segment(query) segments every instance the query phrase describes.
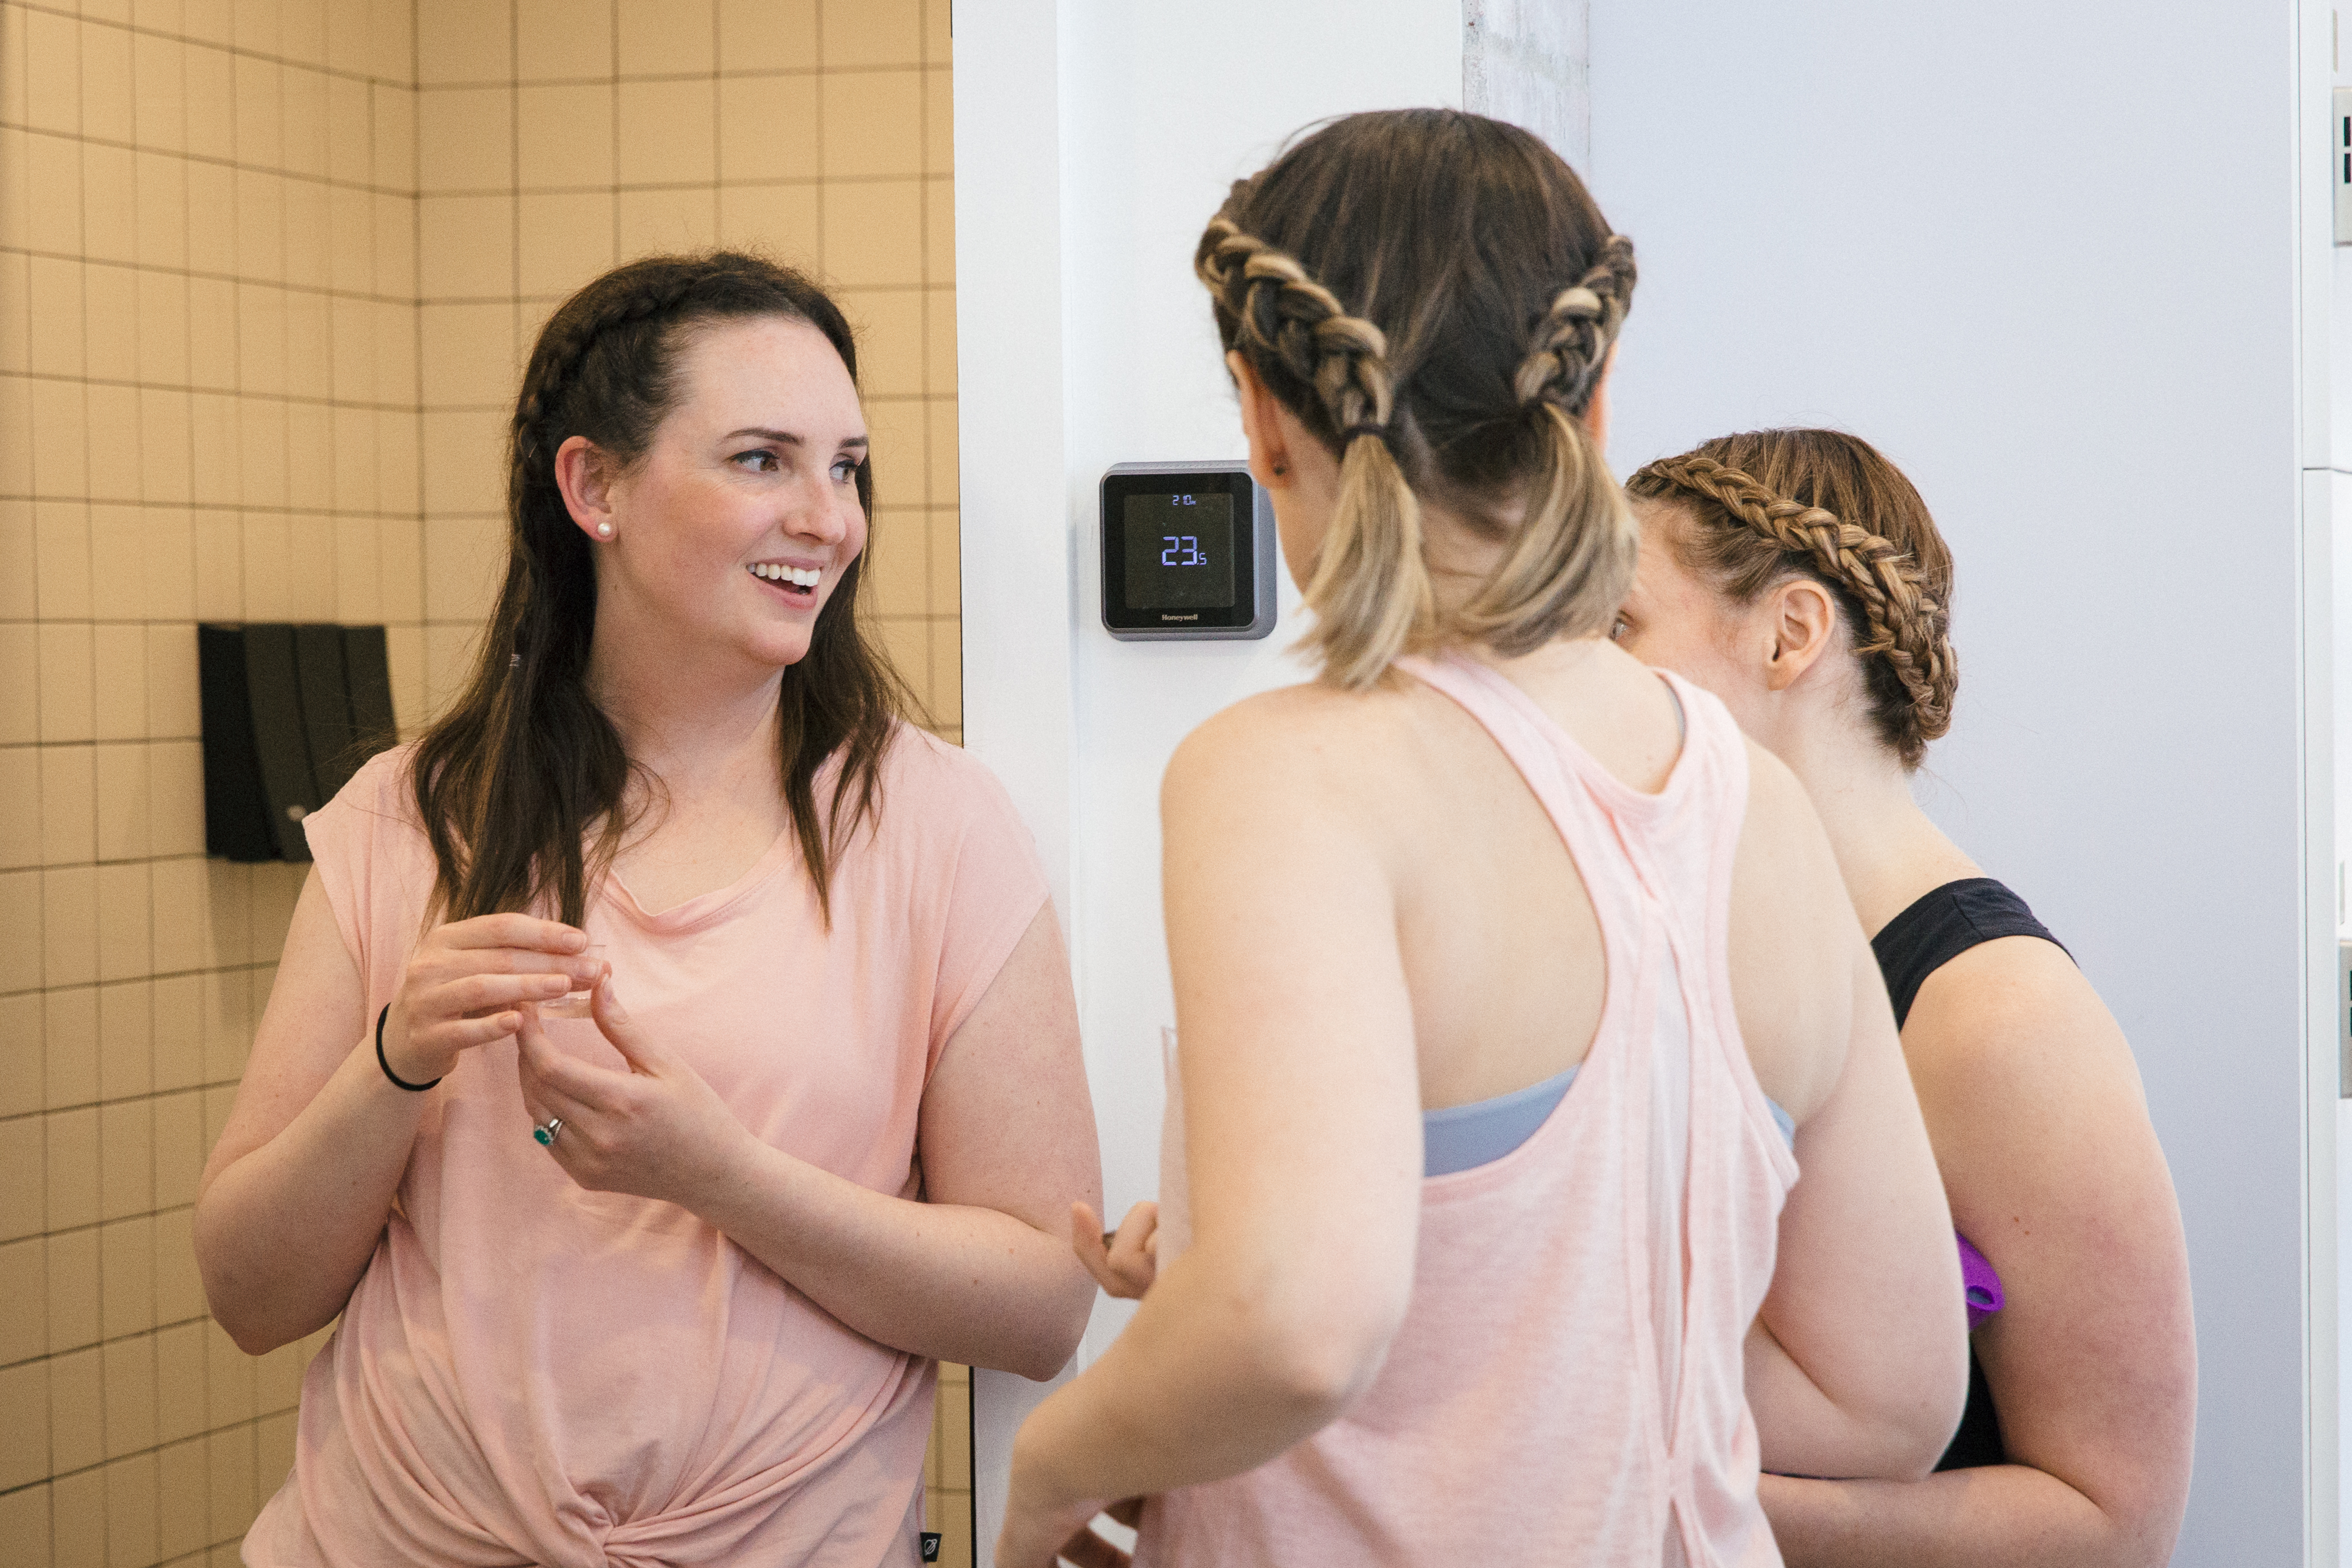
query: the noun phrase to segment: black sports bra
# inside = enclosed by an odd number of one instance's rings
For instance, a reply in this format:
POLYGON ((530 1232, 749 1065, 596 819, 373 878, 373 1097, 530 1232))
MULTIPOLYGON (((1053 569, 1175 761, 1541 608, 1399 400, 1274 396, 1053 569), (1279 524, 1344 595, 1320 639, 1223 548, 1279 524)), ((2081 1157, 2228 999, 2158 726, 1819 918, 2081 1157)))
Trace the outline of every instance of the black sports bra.
MULTIPOLYGON (((1980 943, 2012 936, 2035 936, 2065 949, 2015 893, 1991 878, 1969 878, 1947 883, 1924 895, 1888 923, 1871 941, 1889 994, 1898 1029, 1905 1023, 1922 985, 1937 968, 1980 943)), ((1988 1381, 1971 1344, 1968 1401, 1959 1428, 1936 1468, 1939 1470, 1975 1468, 2008 1462, 1988 1381)))

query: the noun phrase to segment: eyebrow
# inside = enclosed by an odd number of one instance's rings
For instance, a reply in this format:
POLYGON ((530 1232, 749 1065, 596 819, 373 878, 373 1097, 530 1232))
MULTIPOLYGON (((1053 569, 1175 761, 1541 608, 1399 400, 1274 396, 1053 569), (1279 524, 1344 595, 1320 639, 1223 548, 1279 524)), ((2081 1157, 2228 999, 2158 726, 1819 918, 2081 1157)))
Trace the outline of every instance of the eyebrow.
MULTIPOLYGON (((754 427, 747 427, 730 432, 721 441, 730 441, 747 436, 771 441, 782 444, 798 446, 804 444, 803 438, 796 434, 772 429, 754 427)), ((869 437, 859 435, 845 439, 841 444, 845 446, 865 448, 870 445, 869 437)))

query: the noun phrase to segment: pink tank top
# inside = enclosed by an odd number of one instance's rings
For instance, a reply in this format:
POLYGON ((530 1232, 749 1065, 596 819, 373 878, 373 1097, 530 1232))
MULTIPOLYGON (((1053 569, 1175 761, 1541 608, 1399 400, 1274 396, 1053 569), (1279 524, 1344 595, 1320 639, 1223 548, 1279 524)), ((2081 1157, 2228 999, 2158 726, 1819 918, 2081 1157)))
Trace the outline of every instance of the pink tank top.
MULTIPOLYGON (((1748 1061, 1733 1011, 1727 963, 1730 882, 1748 785, 1745 741, 1717 698, 1668 674, 1687 721, 1684 749, 1661 793, 1644 796, 1614 778, 1510 681, 1481 664, 1454 657, 1399 665, 1461 705, 1489 731, 1548 810, 1580 872, 1604 938, 1607 989, 1601 1018, 1578 1079, 1542 1127, 1517 1150, 1490 1163, 1424 1181, 1411 1306, 1375 1382, 1340 1418, 1254 1472, 1160 1496, 1146 1511, 1136 1561, 1144 1565, 1521 1563, 1757 1565, 1781 1562, 1757 1496, 1759 1448, 1744 1393, 1742 1344, 1773 1274, 1779 1212, 1798 1172, 1748 1061)), ((1172 1077, 1163 1151, 1161 1267, 1188 1242, 1181 1102, 1172 1077)))

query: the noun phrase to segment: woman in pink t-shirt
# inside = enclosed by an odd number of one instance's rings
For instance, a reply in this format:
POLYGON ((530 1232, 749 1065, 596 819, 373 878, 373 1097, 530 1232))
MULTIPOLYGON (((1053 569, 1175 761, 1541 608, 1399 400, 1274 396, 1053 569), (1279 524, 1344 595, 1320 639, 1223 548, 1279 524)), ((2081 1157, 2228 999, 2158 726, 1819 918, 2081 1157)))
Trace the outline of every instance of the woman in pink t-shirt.
POLYGON ((513 421, 509 568, 470 684, 417 744, 379 756, 306 825, 317 866, 302 894, 236 1106, 203 1177, 194 1239, 213 1313, 254 1354, 341 1321, 305 1377, 295 1468, 244 1542, 253 1565, 805 1563, 862 1568, 915 1562, 935 1358, 1052 1375, 1082 1332, 1092 1286, 1061 1239, 1061 1216, 1097 1194, 1097 1168, 1066 962, 1034 848, 1002 789, 979 764, 904 723, 902 693, 856 614, 873 492, 851 333, 835 305, 804 277, 755 257, 725 253, 635 261, 592 283, 553 314, 532 353, 513 421))

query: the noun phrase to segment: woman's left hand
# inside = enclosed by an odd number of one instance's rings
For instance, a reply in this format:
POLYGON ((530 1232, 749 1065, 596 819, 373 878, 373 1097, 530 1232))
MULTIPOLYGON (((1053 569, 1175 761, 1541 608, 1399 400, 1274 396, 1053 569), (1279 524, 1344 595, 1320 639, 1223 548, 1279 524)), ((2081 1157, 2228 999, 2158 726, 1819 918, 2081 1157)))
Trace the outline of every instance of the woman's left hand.
POLYGON ((692 1210, 725 1176, 751 1134, 700 1075, 639 1030, 616 1000, 608 973, 592 992, 592 1015, 600 1030, 628 1064, 625 1072, 593 1065, 568 1056, 552 1045, 531 1008, 523 1008, 518 1062, 523 1101, 536 1124, 558 1116, 563 1124, 547 1150, 582 1187, 667 1201, 692 1210))
POLYGON ((1027 1499, 1021 1479, 1016 1475, 1009 1490, 1004 1521, 993 1558, 999 1568, 1047 1568, 1063 1562, 1079 1568, 1129 1568, 1132 1557, 1088 1528, 1097 1515, 1106 1512, 1118 1522, 1132 1527, 1139 1521, 1143 1500, 1136 1498, 1108 1505, 1094 1501, 1050 1507, 1027 1499))

